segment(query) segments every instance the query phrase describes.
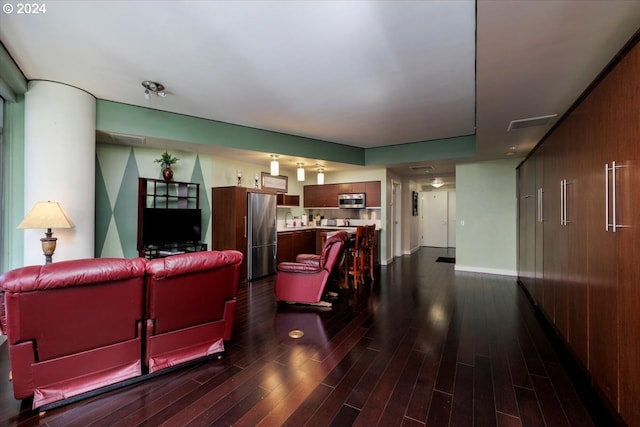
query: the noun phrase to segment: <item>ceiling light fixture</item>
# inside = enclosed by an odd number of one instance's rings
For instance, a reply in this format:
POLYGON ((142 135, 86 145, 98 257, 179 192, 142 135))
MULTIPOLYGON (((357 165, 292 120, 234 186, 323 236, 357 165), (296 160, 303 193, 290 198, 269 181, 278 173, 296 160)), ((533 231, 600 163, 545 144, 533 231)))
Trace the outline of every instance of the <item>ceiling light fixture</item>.
POLYGON ((439 188, 443 186, 444 184, 444 182, 439 178, 437 178, 432 181, 431 186, 433 186, 435 188, 439 188))
POLYGON ((319 185, 323 185, 324 183, 324 168, 320 167, 318 168, 317 179, 317 184, 319 185))
POLYGON ((278 176, 279 174, 279 165, 278 156, 276 155, 271 155, 270 170, 270 175, 273 176, 278 176))
POLYGON ((514 156, 517 154, 517 147, 515 146, 511 146, 507 152, 504 154, 509 157, 514 156))
POLYGON ((160 97, 166 97, 168 93, 164 92, 165 88, 162 84, 156 82, 150 81, 142 81, 142 85, 145 89, 144 93, 145 99, 149 99, 152 93, 160 97))
POLYGON ((305 181, 305 171, 303 167, 303 163, 297 163, 297 180, 300 181, 305 181))

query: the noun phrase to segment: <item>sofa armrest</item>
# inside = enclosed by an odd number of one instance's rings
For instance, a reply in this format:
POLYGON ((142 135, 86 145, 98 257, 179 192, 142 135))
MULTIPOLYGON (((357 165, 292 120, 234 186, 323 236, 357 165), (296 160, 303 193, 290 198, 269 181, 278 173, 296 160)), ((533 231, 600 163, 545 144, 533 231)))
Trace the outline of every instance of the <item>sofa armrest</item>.
POLYGON ((320 264, 320 255, 314 254, 298 254, 295 261, 296 263, 300 263, 312 265, 316 265, 316 266, 320 264))
POLYGON ((314 274, 319 272, 323 269, 318 265, 312 265, 303 263, 289 262, 283 262, 278 265, 278 271, 283 272, 289 273, 293 273, 314 274))

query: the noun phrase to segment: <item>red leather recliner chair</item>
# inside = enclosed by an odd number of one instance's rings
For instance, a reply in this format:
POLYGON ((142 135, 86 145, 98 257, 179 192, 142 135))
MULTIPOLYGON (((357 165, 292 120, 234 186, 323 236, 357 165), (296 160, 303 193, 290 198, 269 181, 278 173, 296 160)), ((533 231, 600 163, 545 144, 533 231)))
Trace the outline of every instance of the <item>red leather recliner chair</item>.
POLYGON ((329 307, 331 303, 321 300, 330 275, 335 265, 341 258, 347 239, 347 232, 340 231, 327 239, 321 252, 318 264, 294 262, 279 263, 274 285, 276 300, 329 307))
POLYGON ((142 322, 143 318, 145 259, 91 259, 64 261, 42 266, 28 266, 5 273, 0 279, 0 317, 3 331, 7 334, 15 398, 22 399, 33 396, 33 408, 39 407, 141 375, 142 322))
POLYGON ((243 258, 241 252, 230 250, 224 251, 207 251, 174 256, 152 260, 146 265, 147 279, 147 301, 146 350, 145 360, 150 373, 171 367, 184 362, 224 351, 223 341, 231 338, 234 319, 240 267, 243 258))

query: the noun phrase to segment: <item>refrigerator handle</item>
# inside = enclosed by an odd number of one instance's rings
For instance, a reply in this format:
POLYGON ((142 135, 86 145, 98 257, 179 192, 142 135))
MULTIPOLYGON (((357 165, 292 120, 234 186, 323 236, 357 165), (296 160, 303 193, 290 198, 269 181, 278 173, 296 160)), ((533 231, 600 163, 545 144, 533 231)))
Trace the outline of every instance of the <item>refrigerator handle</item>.
POLYGON ((245 215, 244 218, 244 237, 246 240, 247 236, 247 215, 245 215))

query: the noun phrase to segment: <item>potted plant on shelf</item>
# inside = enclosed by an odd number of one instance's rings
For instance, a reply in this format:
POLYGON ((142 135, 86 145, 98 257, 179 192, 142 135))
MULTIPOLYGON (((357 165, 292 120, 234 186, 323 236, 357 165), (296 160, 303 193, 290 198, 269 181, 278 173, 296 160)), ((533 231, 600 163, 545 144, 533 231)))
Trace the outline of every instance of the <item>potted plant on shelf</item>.
POLYGON ((159 157, 161 158, 155 159, 155 162, 160 163, 162 170, 162 174, 165 181, 170 181, 173 177, 173 171, 171 166, 176 163, 179 159, 177 157, 173 156, 166 151, 159 157))

